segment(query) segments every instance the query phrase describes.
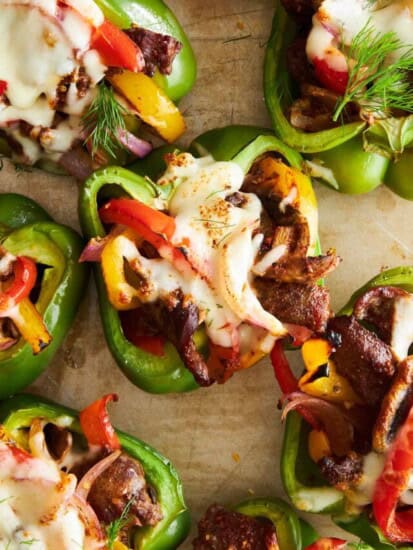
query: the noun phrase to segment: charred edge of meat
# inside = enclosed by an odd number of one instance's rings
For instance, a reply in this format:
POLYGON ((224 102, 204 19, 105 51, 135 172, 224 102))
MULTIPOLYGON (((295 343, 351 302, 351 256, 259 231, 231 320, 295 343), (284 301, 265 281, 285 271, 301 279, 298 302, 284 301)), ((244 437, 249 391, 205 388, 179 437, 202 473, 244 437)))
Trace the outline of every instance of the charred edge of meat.
POLYGON ((291 283, 312 283, 326 276, 337 268, 340 262, 340 258, 336 256, 334 252, 330 252, 326 255, 313 257, 289 257, 288 255, 272 265, 265 274, 265 278, 273 279, 280 282, 291 283))
POLYGON ((360 321, 364 321, 369 324, 383 341, 389 344, 391 340, 392 327, 394 316, 394 306, 396 298, 409 295, 409 293, 398 287, 385 286, 370 289, 359 298, 355 304, 353 314, 360 321))
POLYGON ((133 25, 130 29, 125 30, 126 34, 138 45, 143 55, 145 62, 145 73, 152 77, 158 67, 161 74, 168 75, 172 72, 173 61, 182 48, 183 44, 171 36, 158 33, 142 28, 133 25))
POLYGON ((236 512, 228 511, 223 507, 215 504, 209 507, 205 515, 200 521, 198 525, 198 537, 192 542, 194 550, 227 550, 230 548, 236 550, 274 550, 278 549, 276 534, 274 527, 268 520, 262 519, 258 519, 236 512))
MULTIPOLYGON (((133 332, 139 332, 143 335, 162 335, 175 346, 185 365, 193 375, 198 384, 205 387, 214 383, 215 379, 210 375, 207 364, 197 349, 192 337, 199 324, 199 311, 195 304, 185 301, 182 291, 177 291, 167 303, 160 300, 156 302, 142 305, 138 309, 121 313, 121 320, 126 319, 126 315, 132 315, 135 327, 133 332)), ((125 328, 130 323, 122 323, 126 338, 133 342, 132 336, 125 328)))
POLYGON ((362 458, 355 453, 351 452, 346 457, 341 458, 333 456, 324 457, 317 463, 323 475, 330 485, 337 486, 344 488, 349 485, 355 483, 362 473, 362 458))
POLYGON ((399 428, 405 421, 413 401, 413 357, 409 357, 399 364, 397 373, 390 389, 384 397, 381 407, 373 432, 373 446, 376 451, 382 453, 386 451, 393 440, 399 428))
POLYGON ((396 370, 395 360, 390 347, 373 333, 362 326, 354 317, 339 316, 331 319, 328 324, 327 337, 334 345, 335 350, 331 357, 336 367, 338 373, 347 379, 355 391, 366 404, 374 406, 379 405, 389 389, 391 382, 396 370))
POLYGON ((315 284, 279 283, 265 279, 257 278, 254 283, 258 298, 265 310, 278 318, 281 322, 304 326, 317 333, 322 333, 326 331, 328 321, 331 316, 330 299, 330 295, 328 289, 319 286, 315 284))

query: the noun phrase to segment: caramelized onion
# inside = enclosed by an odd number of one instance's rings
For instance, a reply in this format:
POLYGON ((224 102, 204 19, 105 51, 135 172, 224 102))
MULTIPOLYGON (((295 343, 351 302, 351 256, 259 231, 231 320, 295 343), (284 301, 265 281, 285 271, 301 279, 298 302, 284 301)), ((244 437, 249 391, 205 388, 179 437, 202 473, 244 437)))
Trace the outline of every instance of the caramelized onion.
POLYGON ((92 507, 87 503, 88 502, 75 492, 70 502, 77 510, 85 526, 85 535, 86 537, 84 547, 85 550, 94 550, 106 548, 105 539, 103 531, 98 518, 92 507))
POLYGON ((335 404, 331 403, 319 398, 313 397, 301 392, 295 392, 285 397, 289 402, 285 407, 282 414, 283 421, 289 412, 298 408, 302 408, 308 410, 320 423, 325 431, 334 455, 339 456, 345 456, 352 448, 354 430, 350 420, 343 410, 335 404))

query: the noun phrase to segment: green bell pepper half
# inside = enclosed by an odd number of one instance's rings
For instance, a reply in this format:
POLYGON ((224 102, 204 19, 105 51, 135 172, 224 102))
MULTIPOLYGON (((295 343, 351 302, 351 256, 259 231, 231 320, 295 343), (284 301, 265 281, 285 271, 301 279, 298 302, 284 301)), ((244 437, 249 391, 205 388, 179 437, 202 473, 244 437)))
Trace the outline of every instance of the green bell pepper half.
POLYGON ((95 0, 97 5, 101 8, 107 19, 120 28, 126 29, 134 24, 152 31, 172 36, 180 41, 184 45, 174 61, 171 75, 163 75, 158 72, 153 76, 156 81, 173 101, 180 101, 192 88, 196 78, 197 69, 195 55, 187 37, 176 17, 162 0, 95 0))
POLYGON ((374 125, 368 129, 365 122, 355 122, 342 125, 336 128, 315 132, 304 132, 293 127, 285 115, 287 110, 296 91, 296 87, 289 75, 286 63, 286 52, 297 33, 297 26, 291 17, 287 14, 280 1, 276 0, 272 31, 266 50, 264 76, 264 87, 266 103, 271 116, 275 132, 286 144, 304 154, 311 161, 326 169, 323 174, 318 170, 311 174, 340 192, 348 194, 359 194, 369 192, 383 183, 397 194, 406 199, 413 200, 413 186, 409 177, 413 167, 413 154, 410 148, 412 139, 410 129, 412 122, 409 118, 403 119, 392 129, 388 129, 390 141, 394 141, 397 151, 396 160, 391 160, 384 150, 390 147, 383 147, 379 153, 380 147, 366 147, 367 133, 372 138, 388 141, 382 126, 374 125))
MULTIPOLYGON (((281 476, 285 490, 295 507, 303 511, 331 515, 333 520, 342 528, 358 536, 378 550, 384 550, 396 547, 386 540, 376 526, 363 514, 356 516, 347 516, 345 512, 345 495, 337 489, 328 485, 322 476, 317 466, 310 457, 308 451, 308 436, 310 429, 297 412, 292 412, 287 415, 281 457, 281 476)), ((339 311, 339 315, 351 315, 355 304, 358 298, 371 288, 382 286, 396 286, 413 293, 413 266, 403 266, 384 271, 369 281, 352 295, 347 304, 339 311)))
POLYGON ((33 355, 31 347, 20 338, 10 349, 0 352, 0 398, 5 398, 24 388, 35 380, 46 367, 61 344, 73 321, 79 304, 87 285, 89 268, 78 263, 83 244, 79 235, 70 228, 53 222, 48 214, 32 200, 20 194, 0 194, 0 245, 14 255, 24 255, 47 267, 44 271, 40 291, 35 304, 53 338, 49 346, 37 355, 33 355))
MULTIPOLYGON (((135 385, 150 393, 166 393, 190 391, 199 388, 191 373, 185 368, 174 346, 166 342, 164 357, 158 357, 139 348, 128 341, 124 336, 118 312, 109 303, 100 264, 96 264, 94 269, 103 326, 108 345, 116 361, 124 373, 135 385)), ((127 196, 137 199, 150 206, 154 205, 157 197, 171 191, 159 187, 146 176, 156 180, 166 168, 163 155, 178 149, 169 145, 156 150, 144 160, 137 161, 132 165, 133 171, 118 167, 108 167, 94 173, 85 183, 79 194, 79 216, 84 234, 87 239, 105 236, 105 231, 99 218, 98 211, 101 199, 119 196, 127 196)), ((280 153, 292 167, 301 168, 302 164, 301 156, 274 137, 269 130, 243 126, 233 126, 217 130, 213 130, 196 138, 189 149, 198 155, 212 154, 216 160, 221 160, 237 162, 246 174, 258 156, 266 152, 272 151, 280 153)), ((198 342, 201 347, 206 338, 198 331, 198 342)))
MULTIPOLYGON (((134 550, 174 550, 187 536, 190 525, 190 516, 184 501, 182 485, 177 473, 170 461, 144 442, 121 431, 116 430, 123 451, 127 454, 141 463, 148 483, 154 487, 163 513, 163 519, 154 527, 145 527, 138 529, 134 541, 134 550)), ((39 397, 25 394, 16 396, 0 403, 0 422, 5 428, 7 433, 18 439, 19 431, 29 427, 32 421, 37 418, 45 419, 52 423, 64 419, 64 425, 73 433, 82 435, 77 412, 39 397)))

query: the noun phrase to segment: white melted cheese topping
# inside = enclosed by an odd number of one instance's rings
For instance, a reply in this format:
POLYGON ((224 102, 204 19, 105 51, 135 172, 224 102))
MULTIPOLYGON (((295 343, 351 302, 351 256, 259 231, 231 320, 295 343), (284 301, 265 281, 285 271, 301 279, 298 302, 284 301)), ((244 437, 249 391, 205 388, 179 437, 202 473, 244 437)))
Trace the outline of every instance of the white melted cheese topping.
POLYGON ((362 473, 354 489, 352 489, 346 492, 346 497, 351 504, 357 508, 366 506, 372 502, 376 483, 383 470, 386 455, 377 453, 372 451, 363 457, 362 473))
POLYGON ((307 55, 311 61, 317 58, 327 60, 329 66, 339 71, 347 71, 347 64, 345 58, 337 49, 338 44, 350 45, 353 39, 368 22, 379 32, 383 34, 391 31, 395 32, 402 43, 408 46, 413 44, 413 0, 396 0, 383 7, 378 3, 372 3, 365 0, 324 0, 313 19, 313 27, 308 37, 307 44, 307 55))
POLYGON ((5 442, 0 442, 0 549, 19 550, 28 547, 34 550, 48 550, 52 549, 67 550, 73 550, 84 547, 85 539, 85 527, 76 509, 67 502, 68 498, 73 494, 76 484, 76 480, 74 476, 61 473, 53 461, 47 461, 23 455, 23 458, 16 456, 5 442))
POLYGON ((102 12, 92 0, 71 0, 63 5, 54 0, 0 0, 0 50, 4 53, 0 57, 0 80, 7 82, 6 101, 0 102, 0 127, 23 147, 25 161, 33 163, 42 157, 58 158, 60 154, 68 150, 75 139, 80 137, 80 118, 94 97, 94 88, 104 75, 105 67, 96 51, 89 49, 93 25, 99 26, 104 20, 102 12), (64 76, 72 75, 76 78, 82 67, 90 80, 90 88, 82 98, 74 81, 70 84, 64 105, 58 109, 68 117, 43 135, 40 130, 52 127, 56 111, 57 89, 64 76), (25 136, 17 127, 17 121, 24 121, 34 127, 33 135, 25 136))
POLYGON ((245 176, 237 164, 230 162, 216 162, 210 157, 196 159, 189 154, 180 154, 169 165, 159 184, 180 182, 169 204, 170 214, 174 216, 176 227, 171 240, 174 246, 183 248, 193 268, 179 270, 166 259, 147 259, 140 255, 133 243, 126 238, 123 246, 125 259, 134 260, 134 266, 148 282, 150 289, 142 298, 147 301, 169 296, 174 290, 181 289, 198 307, 208 335, 215 344, 227 347, 239 346, 243 348, 243 337, 252 341, 254 330, 259 336, 258 348, 266 352, 270 349, 276 338, 286 333, 282 324, 262 307, 252 287, 252 270, 262 235, 252 235, 259 225, 262 206, 256 195, 239 192, 245 176), (235 206, 225 199, 235 193, 239 193, 240 205, 235 206), (244 323, 251 325, 248 330, 244 330, 244 323))

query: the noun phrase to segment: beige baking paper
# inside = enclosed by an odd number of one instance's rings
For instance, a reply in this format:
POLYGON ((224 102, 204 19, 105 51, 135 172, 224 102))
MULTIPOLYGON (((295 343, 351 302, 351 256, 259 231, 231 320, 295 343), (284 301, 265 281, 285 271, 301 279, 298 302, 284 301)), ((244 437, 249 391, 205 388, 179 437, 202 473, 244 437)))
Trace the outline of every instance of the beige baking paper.
MULTIPOLYGON (((183 481, 187 503, 191 509, 195 523, 209 504, 215 502, 230 504, 250 496, 279 496, 283 495, 279 474, 279 459, 282 431, 277 403, 279 396, 269 362, 265 360, 250 370, 238 374, 224 386, 216 386, 189 394, 160 396, 146 394, 133 386, 118 369, 108 350, 102 333, 92 280, 88 294, 79 312, 75 325, 55 359, 30 390, 79 409, 106 392, 115 391, 120 394, 120 403, 111 406, 111 417, 117 426, 144 439, 170 458, 177 468, 183 481)), ((196 51, 199 65, 198 81, 193 93, 180 104, 188 122, 188 132, 183 143, 209 128, 235 123, 269 126, 262 90, 262 62, 273 10, 271 0, 170 0, 170 4, 183 23, 196 51)), ((412 229, 413 203, 402 200, 383 187, 367 195, 359 197, 342 196, 316 184, 320 208, 320 224, 323 249, 334 247, 344 261, 328 281, 335 307, 342 305, 351 292, 384 267, 413 263, 413 246, 412 229)), ((12 191, 26 194, 39 202, 59 221, 77 228, 77 186, 71 178, 53 176, 34 170, 30 172, 17 171, 7 160, 0 174, 0 192, 12 191)), ((313 516, 311 520, 325 534, 339 533, 327 520, 313 516)), ((181 548, 190 548, 190 538, 181 548)))

